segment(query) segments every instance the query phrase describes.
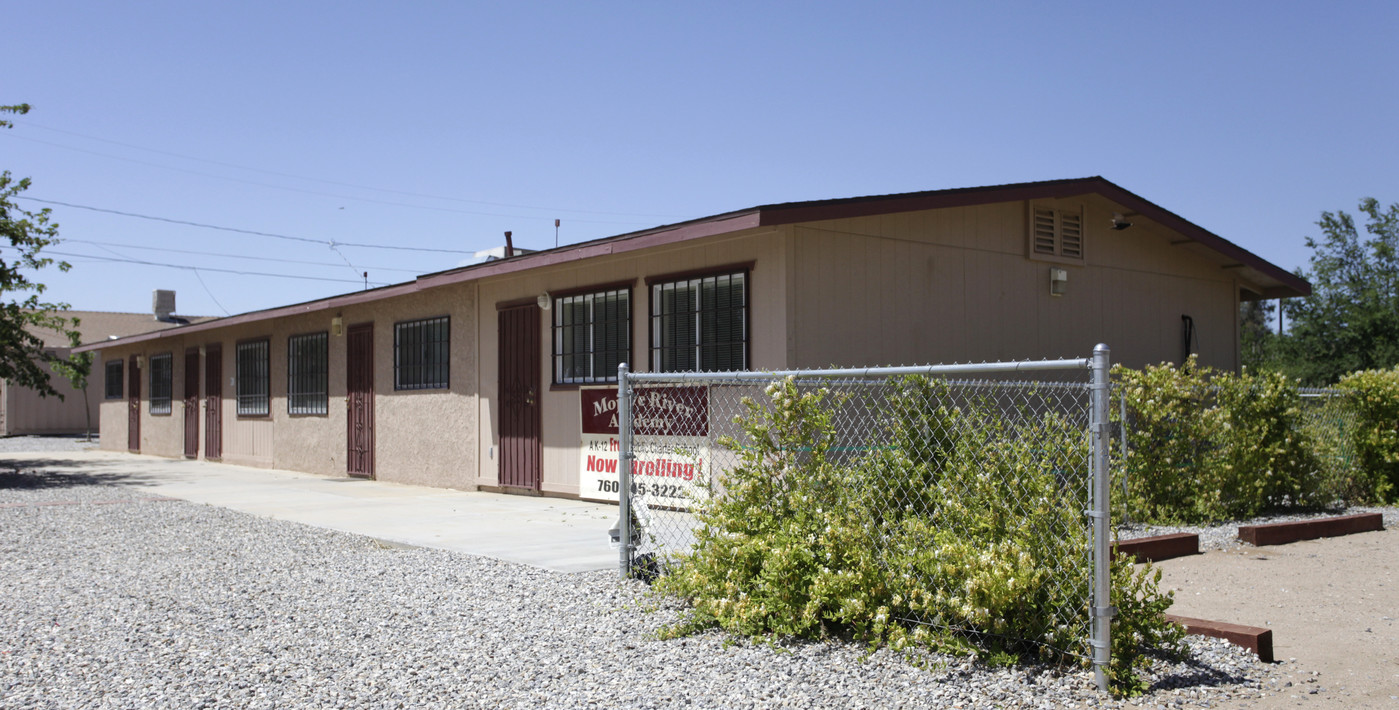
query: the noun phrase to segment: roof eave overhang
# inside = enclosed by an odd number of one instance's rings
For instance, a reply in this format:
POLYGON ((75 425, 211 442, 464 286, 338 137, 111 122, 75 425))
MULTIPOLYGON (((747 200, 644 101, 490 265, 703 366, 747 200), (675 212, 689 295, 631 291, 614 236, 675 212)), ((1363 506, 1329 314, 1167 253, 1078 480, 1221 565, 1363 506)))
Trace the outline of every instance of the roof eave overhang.
POLYGON ((1253 253, 1135 194, 1104 179, 1096 178, 1101 184, 1099 194, 1133 212, 1139 213, 1252 270, 1262 277, 1261 285, 1263 298, 1308 297, 1312 291, 1311 285, 1306 279, 1273 264, 1253 253))
POLYGON ((1306 280, 1101 177, 1094 177, 890 195, 768 205, 573 245, 419 276, 415 281, 313 301, 81 346, 75 353, 137 343, 384 299, 417 291, 584 260, 765 227, 1004 202, 1065 198, 1094 193, 1181 234, 1259 275, 1258 291, 1264 299, 1310 296, 1311 286, 1306 280))
POLYGON ((381 288, 339 295, 323 299, 258 311, 109 340, 85 344, 72 351, 77 353, 101 350, 105 348, 131 345, 171 337, 184 336, 212 330, 267 320, 345 307, 410 293, 420 290, 419 284, 415 281, 381 288))
POLYGON ((1304 279, 1275 265, 1239 246, 1101 177, 1090 177, 1046 182, 951 190, 873 198, 859 198, 763 207, 761 225, 769 226, 860 217, 944 208, 972 206, 1004 202, 1067 198, 1087 194, 1097 194, 1122 206, 1126 211, 1140 214, 1252 270, 1263 278, 1259 285, 1264 298, 1306 297, 1311 294, 1311 284, 1304 279))

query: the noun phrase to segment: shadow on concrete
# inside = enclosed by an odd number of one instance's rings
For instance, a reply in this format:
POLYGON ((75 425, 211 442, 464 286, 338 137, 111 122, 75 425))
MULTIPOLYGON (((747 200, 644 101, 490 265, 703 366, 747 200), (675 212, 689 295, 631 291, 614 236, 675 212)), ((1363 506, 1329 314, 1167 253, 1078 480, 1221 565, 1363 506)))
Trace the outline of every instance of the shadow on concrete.
POLYGON ((126 472, 119 471, 101 461, 77 461, 69 459, 27 459, 23 460, 0 460, 0 490, 32 490, 111 485, 139 486, 150 485, 149 481, 126 472))

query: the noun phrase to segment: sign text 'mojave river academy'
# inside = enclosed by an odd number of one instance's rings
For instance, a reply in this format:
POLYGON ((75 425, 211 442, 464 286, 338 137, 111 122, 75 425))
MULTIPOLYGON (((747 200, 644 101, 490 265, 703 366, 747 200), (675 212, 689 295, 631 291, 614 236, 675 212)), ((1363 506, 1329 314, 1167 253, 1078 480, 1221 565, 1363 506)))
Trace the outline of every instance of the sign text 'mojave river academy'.
MULTIPOLYGON (((708 455, 708 391, 706 387, 683 386, 638 390, 633 405, 634 433, 643 440, 634 442, 633 490, 635 495, 644 496, 650 503, 685 509, 696 495, 703 492, 705 461, 708 455), (663 445, 647 442, 644 437, 665 436, 663 445)), ((619 488, 618 475, 619 456, 617 392, 615 388, 581 389, 580 498, 617 501, 619 488)))

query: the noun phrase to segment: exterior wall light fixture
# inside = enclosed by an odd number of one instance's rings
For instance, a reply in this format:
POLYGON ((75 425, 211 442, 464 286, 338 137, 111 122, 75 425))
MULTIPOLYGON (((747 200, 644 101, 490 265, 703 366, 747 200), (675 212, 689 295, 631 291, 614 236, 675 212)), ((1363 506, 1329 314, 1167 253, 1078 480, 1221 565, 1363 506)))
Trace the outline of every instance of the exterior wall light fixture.
POLYGON ((1050 295, 1056 297, 1060 297, 1067 293, 1068 273, 1066 269, 1060 268, 1049 268, 1050 286, 1050 295))

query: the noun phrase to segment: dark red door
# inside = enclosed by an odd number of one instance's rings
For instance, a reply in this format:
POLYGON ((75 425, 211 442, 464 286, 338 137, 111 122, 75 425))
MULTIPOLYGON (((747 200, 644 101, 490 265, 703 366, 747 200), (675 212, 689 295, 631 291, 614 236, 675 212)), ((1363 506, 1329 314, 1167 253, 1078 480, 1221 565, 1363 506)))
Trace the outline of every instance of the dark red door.
POLYGON ((348 329, 346 362, 347 380, 347 472, 352 476, 374 477, 373 346, 373 323, 353 325, 348 329))
POLYGON ((500 485, 539 491, 541 475, 540 342, 540 309, 534 305, 499 310, 500 464, 500 485))
POLYGON ((198 458, 199 418, 200 356, 197 348, 188 348, 185 353, 184 376, 184 434, 185 438, 184 455, 188 458, 198 458))
POLYGON ((215 343, 207 346, 205 356, 205 458, 211 460, 221 460, 222 356, 221 344, 215 343))
POLYGON ((131 452, 140 452, 140 412, 141 400, 140 387, 141 383, 140 368, 137 362, 137 356, 133 356, 128 359, 128 402, 129 406, 128 421, 128 447, 131 452))

